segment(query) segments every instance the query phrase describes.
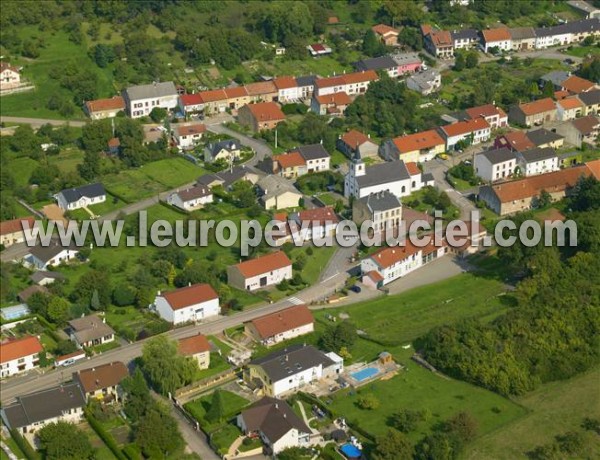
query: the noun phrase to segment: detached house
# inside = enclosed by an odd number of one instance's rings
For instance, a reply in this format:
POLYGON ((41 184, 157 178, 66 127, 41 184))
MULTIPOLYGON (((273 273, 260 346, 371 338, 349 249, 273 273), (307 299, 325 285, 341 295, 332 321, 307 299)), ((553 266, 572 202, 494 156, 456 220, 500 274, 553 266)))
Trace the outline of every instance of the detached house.
POLYGON ((556 131, 563 136, 567 142, 579 148, 585 143, 586 144, 594 146, 598 141, 598 137, 600 130, 600 119, 594 115, 589 115, 562 124, 557 127, 556 131))
POLYGON ((401 159, 405 162, 420 162, 429 161, 445 151, 446 143, 436 130, 430 130, 398 137, 385 141, 380 148, 380 153, 381 157, 388 161, 401 159))
POLYGON ((510 51, 512 48, 512 38, 509 29, 505 28, 498 28, 494 29, 484 30, 481 32, 482 36, 482 43, 483 49, 485 53, 489 53, 491 48, 496 48, 501 51, 510 51))
POLYGON ((29 254, 25 259, 35 270, 45 270, 52 266, 57 266, 75 259, 80 251, 74 246, 62 246, 58 240, 52 240, 48 246, 37 245, 30 249, 29 254))
POLYGON ((413 74, 408 77, 405 82, 407 87, 412 90, 418 92, 423 95, 428 95, 438 90, 441 86, 441 75, 436 69, 430 69, 413 74))
POLYGON ((28 217, 24 218, 19 218, 0 222, 0 243, 5 249, 16 243, 21 243, 25 241, 25 235, 23 229, 24 226, 28 226, 29 228, 33 228, 35 220, 34 217, 28 217))
POLYGON ((108 402, 115 400, 119 401, 123 398, 120 389, 120 384, 129 374, 128 370, 124 363, 119 361, 116 361, 79 371, 73 373, 73 381, 80 385, 88 401, 93 399, 108 402))
POLYGON ((558 157, 554 149, 548 147, 543 148, 536 148, 517 153, 518 160, 518 164, 524 176, 528 177, 534 175, 543 174, 559 170, 559 164, 558 157))
POLYGON ((34 336, 29 336, 18 339, 8 339, 0 342, 0 378, 4 378, 36 368, 39 364, 39 353, 43 351, 42 345, 38 338, 34 336))
POLYGON ((71 340, 80 348, 100 345, 114 341, 115 337, 114 330, 106 324, 104 316, 101 318, 97 315, 89 315, 74 319, 68 322, 69 326, 69 335, 71 340))
POLYGON ((193 211, 201 208, 206 204, 213 202, 213 195, 210 188, 202 185, 195 185, 195 186, 180 190, 177 191, 170 194, 167 199, 167 203, 186 211, 193 211))
POLYGON ((384 24, 377 24, 371 28, 373 32, 382 43, 387 46, 397 46, 399 31, 394 28, 384 24))
POLYGON ((309 345, 295 345, 272 353, 264 357, 251 361, 244 373, 244 380, 251 386, 261 390, 264 395, 274 397, 294 392, 314 382, 327 378, 336 379, 343 372, 343 360, 335 353, 325 353, 309 345))
POLYGON ((491 128, 489 123, 482 117, 456 122, 439 128, 440 133, 446 142, 446 150, 449 151, 455 148, 458 143, 463 142, 467 143, 469 145, 476 145, 482 142, 489 140, 491 133, 491 128))
POLYGON ((535 30, 531 27, 517 27, 515 28, 510 28, 509 31, 511 38, 512 45, 512 49, 516 51, 524 51, 531 50, 535 49, 536 37, 535 30))
POLYGON ((104 187, 101 183, 95 183, 69 189, 64 189, 54 196, 57 201, 58 206, 65 211, 70 211, 101 203, 106 201, 106 193, 104 187))
POLYGON ((285 253, 281 251, 277 251, 272 253, 242 262, 227 268, 228 284, 239 289, 244 290, 251 291, 278 284, 284 280, 288 280, 292 278, 292 263, 285 253))
POLYGON ((172 126, 173 137, 179 149, 186 150, 192 148, 199 143, 206 131, 206 126, 202 123, 184 123, 182 124, 176 124, 172 126))
POLYGON ((508 148, 504 148, 496 150, 487 150, 474 156, 474 169, 476 175, 485 181, 490 182, 506 179, 514 174, 517 163, 517 155, 508 148))
POLYGON ((95 120, 116 117, 119 112, 125 111, 125 100, 120 96, 116 96, 106 99, 101 99, 89 101, 85 103, 85 108, 88 115, 92 120, 95 120))
POLYGON ((152 110, 157 107, 168 110, 172 110, 178 106, 179 96, 175 86, 173 82, 155 82, 150 84, 134 86, 127 88, 123 93, 123 97, 129 114, 131 118, 138 118, 149 115, 152 110))
POLYGON ((178 350, 180 354, 190 357, 195 360, 198 364, 199 369, 208 369, 210 364, 210 357, 211 345, 205 336, 201 334, 198 334, 193 336, 178 340, 178 350))
POLYGON ((277 125, 285 120, 285 115, 276 103, 272 102, 259 102, 261 103, 248 104, 240 108, 238 114, 238 120, 241 125, 250 127, 255 132, 274 129, 277 125))
POLYGON ((229 162, 239 159, 241 154, 241 145, 238 140, 231 139, 228 139, 213 143, 209 143, 205 148, 204 153, 204 160, 207 162, 212 162, 222 160, 229 162))
POLYGON ((0 62, 0 90, 8 90, 20 86, 20 72, 18 68, 14 66, 10 65, 10 63, 0 62))
POLYGON ((376 230, 380 232, 385 231, 387 228, 394 229, 400 226, 402 219, 402 205, 400 199, 388 191, 382 191, 357 199, 352 202, 352 219, 357 225, 361 225, 364 221, 369 220, 373 223, 376 230))
POLYGON ((266 346, 270 346, 300 336, 314 332, 314 317, 306 305, 297 305, 277 312, 260 317, 245 323, 245 333, 261 344, 266 346))
POLYGON ((545 98, 536 101, 513 106, 509 110, 509 119, 514 123, 529 127, 536 125, 541 125, 544 123, 554 121, 557 119, 557 110, 554 101, 550 98, 545 98))
POLYGON ((351 130, 339 137, 336 143, 336 147, 349 158, 353 158, 358 155, 360 158, 377 157, 379 146, 369 138, 370 136, 356 130, 351 130))
POLYGON ((75 383, 67 383, 59 386, 17 397, 16 402, 3 407, 1 413, 2 419, 8 428, 16 430, 21 435, 35 433, 48 424, 61 421, 76 424, 84 420, 84 409, 86 405, 86 398, 79 384, 75 383))
POLYGON ((296 414, 291 408, 286 401, 269 397, 264 397, 249 408, 242 411, 237 417, 237 425, 244 434, 251 437, 259 437, 264 444, 266 453, 273 456, 286 449, 294 447, 306 447, 310 445, 310 438, 312 431, 296 414))
POLYGON ((571 94, 578 94, 593 90, 598 89, 598 86, 592 82, 586 79, 573 75, 564 80, 561 84, 561 90, 567 91, 571 94))
POLYGON ((424 39, 424 46, 430 53, 436 57, 444 59, 451 58, 454 56, 454 41, 450 32, 446 31, 434 30, 430 25, 422 25, 421 29, 424 39))
POLYGON ((191 322, 197 322, 210 317, 220 315, 219 296, 209 284, 195 284, 167 292, 162 293, 159 291, 153 303, 152 307, 159 315, 163 319, 175 325, 191 322))

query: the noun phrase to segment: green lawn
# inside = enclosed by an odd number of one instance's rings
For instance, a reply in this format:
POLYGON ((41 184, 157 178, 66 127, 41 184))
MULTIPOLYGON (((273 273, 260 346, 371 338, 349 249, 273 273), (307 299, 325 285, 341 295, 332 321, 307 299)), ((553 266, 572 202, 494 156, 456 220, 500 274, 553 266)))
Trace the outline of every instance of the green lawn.
POLYGON ((23 157, 19 158, 13 159, 7 163, 6 167, 8 172, 11 173, 15 180, 17 186, 25 186, 29 184, 29 180, 32 173, 40 164, 36 161, 28 157, 23 157))
POLYGON ((334 206, 336 203, 337 199, 331 194, 326 192, 327 193, 322 193, 318 195, 318 199, 326 205, 329 206, 334 206))
POLYGON ((293 262, 300 253, 306 254, 308 247, 312 247, 312 255, 307 255, 306 259, 306 263, 300 273, 304 281, 310 285, 314 284, 318 279, 321 273, 326 267, 329 261, 337 249, 337 246, 329 246, 319 247, 310 246, 302 247, 294 247, 291 252, 291 258, 293 262))
POLYGON ((207 339, 220 349, 221 353, 220 355, 216 352, 211 352, 209 368, 197 371, 194 377, 194 381, 198 381, 225 371, 231 368, 231 366, 227 361, 227 354, 231 351, 231 347, 213 336, 209 336, 207 339))
MULTIPOLYGON (((88 206, 88 209, 97 216, 104 216, 104 215, 117 210, 125 206, 126 203, 114 196, 107 192, 105 202, 94 205, 88 206)), ((83 208, 72 211, 69 212, 70 217, 79 221, 85 220, 89 220, 91 217, 89 213, 83 208)))
POLYGON ((567 49, 566 54, 574 56, 583 58, 589 55, 595 56, 600 54, 600 46, 577 46, 570 49, 567 49))
POLYGON ((337 416, 343 416, 351 423, 355 423, 372 435, 383 435, 389 427, 389 417, 403 409, 424 410, 431 416, 408 436, 414 441, 420 440, 430 432, 431 428, 460 411, 467 411, 475 417, 479 425, 479 433, 485 434, 518 418, 526 413, 525 409, 505 398, 491 392, 466 383, 441 377, 425 369, 408 359, 411 352, 404 351, 404 356, 396 354, 395 359, 400 358, 406 369, 388 381, 378 381, 367 385, 351 395, 348 389, 334 394, 330 406, 337 416), (358 408, 356 404, 360 394, 372 393, 379 400, 380 406, 374 410, 363 410, 358 408))
POLYGON ((239 428, 235 425, 230 423, 231 424, 227 424, 211 435, 211 442, 216 448, 219 454, 222 455, 227 454, 229 448, 234 441, 242 434, 239 428))
POLYGON ((463 458, 471 460, 490 458, 501 460, 526 459, 526 453, 538 446, 550 443, 555 435, 575 431, 583 433, 586 441, 586 453, 584 458, 600 458, 600 446, 597 435, 581 430, 581 422, 586 417, 600 419, 600 408, 598 404, 598 383, 600 379, 600 367, 566 381, 559 381, 547 384, 524 396, 516 398, 516 402, 527 409, 528 413, 520 419, 482 437, 469 446, 463 458))
POLYGON ((74 172, 77 170, 77 165, 83 162, 84 152, 76 148, 67 148, 63 150, 57 155, 48 156, 48 162, 53 165, 57 166, 61 172, 65 173, 74 172))
POLYGON ((107 190, 114 195, 128 202, 134 202, 185 184, 192 182, 205 172, 201 167, 194 165, 180 157, 175 157, 149 163, 137 169, 130 169, 106 176, 102 180, 107 190))
MULTIPOLYGON (((185 409, 195 418, 203 429, 210 433, 215 431, 226 424, 227 419, 220 422, 210 423, 205 419, 205 415, 209 408, 212 400, 212 393, 189 402, 184 405, 185 409)), ((227 418, 232 418, 251 402, 232 392, 221 390, 223 398, 223 412, 227 418)))
POLYGON ((86 434, 92 446, 95 450, 94 459, 99 460, 114 460, 115 456, 102 440, 87 422, 83 422, 79 426, 86 434))

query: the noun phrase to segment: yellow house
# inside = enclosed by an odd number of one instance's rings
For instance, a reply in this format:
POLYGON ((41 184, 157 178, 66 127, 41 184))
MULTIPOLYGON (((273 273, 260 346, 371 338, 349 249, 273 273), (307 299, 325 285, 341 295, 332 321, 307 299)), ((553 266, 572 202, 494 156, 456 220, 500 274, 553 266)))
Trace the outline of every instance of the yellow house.
POLYGON ((207 369, 210 364, 210 352, 211 346, 207 339, 204 335, 200 334, 179 340, 178 347, 181 354, 185 356, 188 356, 196 360, 200 369, 207 369))

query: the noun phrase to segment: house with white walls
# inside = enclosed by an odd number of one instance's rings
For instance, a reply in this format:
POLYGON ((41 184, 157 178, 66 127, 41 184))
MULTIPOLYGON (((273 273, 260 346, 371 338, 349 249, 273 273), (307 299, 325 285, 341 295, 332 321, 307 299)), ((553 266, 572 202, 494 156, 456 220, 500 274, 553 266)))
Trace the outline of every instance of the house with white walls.
POLYGON ((34 336, 28 336, 18 339, 8 339, 0 342, 0 378, 4 378, 30 370, 39 366, 39 353, 43 351, 42 345, 38 338, 34 336))
POLYGON ((180 288, 173 291, 165 292, 159 291, 151 307, 155 311, 165 320, 175 325, 191 322, 197 322, 220 314, 219 296, 209 284, 201 283, 180 288))

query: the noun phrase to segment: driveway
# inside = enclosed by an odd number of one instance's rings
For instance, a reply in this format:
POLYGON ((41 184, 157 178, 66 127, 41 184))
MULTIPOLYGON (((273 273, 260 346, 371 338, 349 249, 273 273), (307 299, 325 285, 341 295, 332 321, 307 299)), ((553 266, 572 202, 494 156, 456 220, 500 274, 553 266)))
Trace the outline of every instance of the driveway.
POLYGON ((69 125, 75 127, 81 127, 85 125, 87 121, 73 120, 60 120, 46 119, 32 118, 22 117, 0 116, 0 122, 27 124, 31 125, 34 128, 38 128, 46 124, 57 126, 69 125))
POLYGON ((438 189, 447 193, 453 204, 459 208, 460 212, 460 218, 463 220, 470 220, 472 211, 476 210, 476 206, 461 193, 450 186, 445 177, 448 167, 442 160, 434 160, 425 164, 425 172, 431 173, 434 177, 435 181, 435 185, 438 189))
POLYGON ((255 139, 251 137, 228 128, 225 126, 218 124, 213 125, 207 125, 208 130, 214 133, 227 135, 238 139, 242 145, 252 148, 256 154, 247 164, 251 166, 255 166, 267 157, 272 156, 272 150, 264 141, 255 139))

